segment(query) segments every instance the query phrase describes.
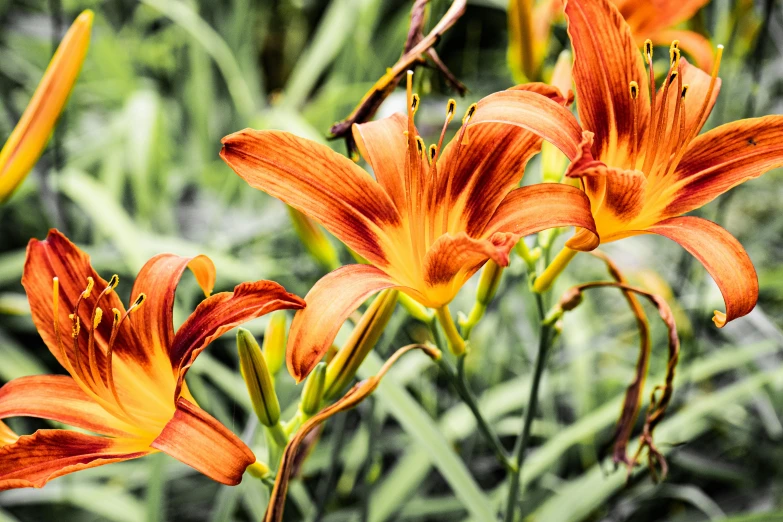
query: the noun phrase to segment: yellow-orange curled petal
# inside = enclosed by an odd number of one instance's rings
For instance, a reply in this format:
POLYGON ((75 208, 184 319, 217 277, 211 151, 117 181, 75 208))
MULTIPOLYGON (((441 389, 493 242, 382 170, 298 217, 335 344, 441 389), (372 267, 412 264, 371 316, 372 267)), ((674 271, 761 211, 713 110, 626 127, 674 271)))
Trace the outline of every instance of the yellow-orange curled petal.
POLYGON ((98 466, 137 458, 156 451, 137 439, 110 438, 63 430, 39 430, 32 435, 20 436, 16 442, 0 448, 0 491, 15 488, 32 487, 41 488, 50 480, 74 472, 98 466))
POLYGON ((346 318, 371 296, 381 290, 400 286, 394 280, 382 271, 370 265, 346 265, 326 275, 315 284, 305 297, 306 307, 295 315, 289 334, 286 362, 290 373, 298 383, 304 379, 328 350, 346 318))
POLYGON ((13 444, 19 438, 17 434, 12 430, 4 423, 0 420, 0 448, 6 445, 13 444))
POLYGON ((305 301, 295 295, 289 293, 280 285, 274 282, 263 280, 243 283, 235 287, 233 292, 223 292, 215 294, 201 302, 195 310, 183 323, 174 336, 169 353, 172 367, 178 370, 177 388, 174 397, 178 397, 186 373, 198 355, 215 339, 237 326, 251 320, 280 309, 299 309, 305 306, 305 301))
POLYGON ((539 232, 546 229, 565 226, 573 226, 583 229, 592 239, 579 250, 590 250, 598 246, 599 241, 594 221, 590 209, 590 202, 585 193, 569 185, 548 183, 522 187, 511 191, 498 208, 488 226, 488 230, 494 232, 508 232, 520 237, 539 232))
POLYGON ((350 160, 325 146, 283 131, 259 131, 246 129, 222 138, 223 147, 220 156, 231 168, 251 186, 270 194, 319 222, 345 244, 373 263, 387 264, 385 249, 389 246, 388 231, 401 226, 401 219, 396 207, 384 189, 366 172, 350 160))
POLYGON ((24 179, 42 153, 75 83, 88 49, 93 18, 93 12, 88 10, 79 15, 66 34, 52 59, 27 108, 0 152, 0 204, 8 199, 15 189, 24 179))
POLYGON ((728 322, 749 313, 754 307, 758 298, 758 279, 752 262, 739 242, 727 231, 711 221, 691 216, 684 216, 664 220, 649 228, 648 232, 668 237, 682 246, 702 263, 717 284, 723 296, 726 306, 726 313, 716 312, 713 320, 718 327, 722 327, 728 322))
POLYGON ((126 423, 106 411, 80 388, 71 377, 60 375, 37 375, 17 378, 4 385, 0 390, 0 419, 21 416, 34 417, 57 421, 72 426, 88 430, 100 434, 118 437, 133 437, 141 434, 137 428, 126 423))
POLYGON ((194 257, 183 257, 172 254, 160 254, 150 259, 141 269, 134 283, 130 296, 147 295, 144 305, 134 312, 134 324, 140 325, 135 330, 148 353, 148 358, 163 369, 160 378, 173 376, 168 349, 172 346, 174 338, 174 322, 173 311, 176 289, 185 270, 190 268, 204 293, 209 297, 214 286, 216 276, 214 264, 208 257, 202 255, 194 257))
POLYGON ((622 165, 630 155, 632 141, 634 134, 633 104, 637 107, 637 118, 640 129, 644 128, 649 117, 649 107, 648 82, 643 62, 627 24, 616 8, 607 0, 568 0, 565 9, 574 55, 573 75, 577 91, 579 117, 584 128, 595 133, 594 153, 596 157, 611 164, 622 165), (640 99, 634 102, 627 92, 631 80, 639 84, 640 99))
POLYGON ((177 411, 157 438, 152 442, 151 446, 170 455, 216 481, 228 485, 236 485, 240 483, 246 468, 256 460, 255 455, 239 438, 205 411, 181 397, 177 402, 177 411))
POLYGON ((783 165, 783 115, 771 115, 758 118, 740 120, 722 125, 696 138, 689 147, 673 176, 675 180, 668 194, 671 200, 666 210, 667 215, 679 215, 700 207, 732 188, 746 181, 757 177, 772 169, 783 165))

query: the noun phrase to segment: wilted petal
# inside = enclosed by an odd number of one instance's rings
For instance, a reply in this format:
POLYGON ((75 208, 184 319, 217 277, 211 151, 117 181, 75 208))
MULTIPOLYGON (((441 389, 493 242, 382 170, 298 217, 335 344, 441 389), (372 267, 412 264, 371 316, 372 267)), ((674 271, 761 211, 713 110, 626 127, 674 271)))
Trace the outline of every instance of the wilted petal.
POLYGON ((255 455, 238 437, 206 412, 181 397, 177 403, 176 413, 160 434, 153 442, 151 446, 170 455, 216 481, 228 485, 236 485, 240 483, 246 468, 256 460, 255 455))
POLYGON ((39 488, 45 485, 48 481, 66 474, 97 466, 141 457, 154 451, 138 440, 102 437, 62 430, 39 430, 35 434, 21 437, 14 443, 0 447, 0 490, 29 487, 39 488))
POLYGON ((664 220, 649 228, 649 232, 665 236, 677 242, 702 263, 713 278, 720 289, 726 304, 726 314, 716 311, 713 320, 718 327, 724 326, 727 322, 747 314, 754 308, 758 297, 758 280, 753 264, 742 246, 734 237, 721 227, 707 220, 691 216, 685 216, 664 220))

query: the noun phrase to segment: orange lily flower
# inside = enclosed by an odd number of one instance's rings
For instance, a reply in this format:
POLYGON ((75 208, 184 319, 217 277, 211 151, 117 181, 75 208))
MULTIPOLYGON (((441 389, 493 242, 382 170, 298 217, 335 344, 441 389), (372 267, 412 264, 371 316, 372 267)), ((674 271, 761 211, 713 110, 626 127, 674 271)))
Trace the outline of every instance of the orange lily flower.
MULTIPOLYGON (((419 97, 411 94, 411 77, 408 73, 408 117, 399 113, 378 121, 353 126, 353 136, 362 155, 374 170, 375 179, 347 158, 319 144, 279 131, 246 130, 224 137, 221 157, 250 185, 264 191, 313 218, 371 264, 343 266, 321 279, 304 298, 309 307, 297 313, 291 327, 287 357, 288 368, 297 380, 304 378, 328 349, 344 320, 370 296, 386 288, 398 288, 423 305, 443 311, 465 282, 489 259, 507 267, 509 251, 520 237, 553 227, 578 226, 590 230, 594 226, 584 194, 571 186, 548 184, 518 188, 527 160, 539 150, 542 139, 526 128, 482 120, 482 115, 503 112, 507 97, 549 101, 556 111, 570 114, 558 89, 537 83, 488 97, 470 107, 455 138, 444 147, 444 136, 456 105, 451 99, 439 142, 427 149, 413 124, 419 97)), ((559 121, 538 119, 536 125, 559 126, 559 121)), ((590 248, 589 241, 579 247, 590 248)))
POLYGON ((32 435, 17 436, 0 421, 0 490, 24 487, 42 487, 48 480, 83 469, 139 457, 161 450, 219 482, 232 485, 239 483, 246 468, 256 460, 251 450, 236 436, 198 406, 185 385, 184 376, 199 353, 214 339, 239 324, 281 308, 302 308, 305 302, 271 281, 244 283, 229 291, 206 297, 175 334, 173 327, 174 290, 186 268, 190 268, 207 296, 215 282, 214 264, 204 255, 190 258, 161 253, 147 262, 138 275, 131 293, 135 300, 127 311, 114 291, 118 281, 116 274, 107 283, 91 267, 89 257, 54 229, 44 241, 32 240, 29 244, 22 282, 28 294, 33 320, 46 345, 70 375, 43 375, 18 378, 0 388, 0 419, 18 416, 38 417, 68 424, 103 436, 64 430, 40 430, 32 435))
POLYGON ((677 25, 692 18, 710 0, 653 0, 649 1, 627 0, 612 0, 630 27, 633 36, 638 47, 642 47, 647 39, 651 40, 653 44, 667 46, 674 40, 678 40, 683 50, 689 53, 699 67, 705 70, 710 70, 713 65, 714 55, 712 46, 706 38, 697 32, 681 29, 672 29, 677 25))
POLYGON ((6 201, 27 175, 42 153, 77 79, 89 45, 93 16, 92 11, 86 10, 77 17, 57 49, 26 110, 0 152, 0 203, 6 201))
MULTIPOLYGON (((609 0, 568 0, 566 14, 575 57, 573 73, 577 91, 579 117, 584 128, 594 134, 594 140, 583 141, 581 155, 573 155, 573 141, 552 141, 573 159, 567 175, 580 178, 589 199, 602 244, 638 234, 659 234, 674 240, 699 259, 719 286, 726 303, 726 313, 716 311, 713 320, 718 327, 751 311, 757 301, 758 291, 757 277, 750 259, 737 240, 721 227, 707 220, 683 214, 703 206, 731 188, 783 164, 783 116, 778 115, 735 121, 697 136, 708 117, 718 95, 720 80, 717 76, 722 47, 718 49, 716 63, 710 76, 681 58, 676 41, 670 49, 670 68, 662 87, 656 90, 652 70, 646 71, 627 24, 609 0)), ((544 291, 576 252, 566 248, 536 281, 534 289, 544 291)), ((583 240, 592 241, 592 230, 573 237, 566 245, 577 250, 583 240)), ((647 64, 652 64, 652 45, 649 41, 645 50, 647 64)), ((573 117, 563 119, 563 125, 573 125, 573 117)))

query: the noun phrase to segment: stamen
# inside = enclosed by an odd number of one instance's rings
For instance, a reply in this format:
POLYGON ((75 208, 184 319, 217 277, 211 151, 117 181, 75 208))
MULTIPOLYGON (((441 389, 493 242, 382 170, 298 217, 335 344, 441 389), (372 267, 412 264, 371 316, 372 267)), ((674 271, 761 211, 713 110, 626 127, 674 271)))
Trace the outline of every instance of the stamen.
POLYGON ((107 285, 99 295, 94 305, 92 313, 93 328, 90 330, 88 340, 88 354, 90 373, 93 383, 97 384, 100 382, 103 386, 103 380, 100 376, 97 360, 97 351, 95 347, 95 332, 100 322, 98 314, 102 317, 102 311, 99 307, 101 300, 106 296, 113 292, 119 282, 119 278, 115 273, 110 279, 107 285))
POLYGON ((456 100, 452 98, 448 100, 447 105, 447 120, 449 123, 452 119, 456 110, 456 100))
POLYGON ((412 95, 411 109, 414 115, 415 115, 418 109, 420 102, 420 98, 418 94, 414 93, 412 95))
MULTIPOLYGON (((642 172, 650 174, 651 167, 655 166, 655 161, 660 150, 660 140, 663 134, 663 128, 668 119, 668 92, 673 80, 678 76, 677 71, 672 70, 676 64, 671 64, 665 81, 662 95, 661 106, 658 111, 657 119, 653 120, 655 111, 651 112, 650 118, 651 123, 655 121, 655 125, 650 127, 651 133, 646 152, 642 172)), ((653 85, 652 90, 656 91, 653 85)))
POLYGON ((92 290, 94 286, 94 278, 87 276, 88 285, 87 287, 82 294, 82 297, 85 299, 89 298, 91 294, 92 290))
POLYGON ((113 349, 121 324, 129 315, 133 311, 142 305, 146 298, 146 294, 140 293, 134 302, 123 315, 117 308, 112 308, 113 316, 113 321, 112 330, 106 353, 106 365, 107 384, 111 391, 117 405, 128 417, 137 421, 136 417, 129 413, 120 400, 113 376, 113 349))
POLYGON ((466 126, 474 113, 477 107, 477 103, 473 103, 467 110, 465 116, 463 117, 462 124, 464 126, 466 126))
POLYGON ((653 51, 653 45, 651 40, 647 39, 644 44, 644 46, 645 52, 644 52, 647 65, 652 65, 653 51))
POLYGON ((639 87, 637 82, 635 81, 631 81, 629 85, 630 93, 632 99, 636 100, 638 96, 639 87))
POLYGON ((97 308, 94 316, 93 323, 93 330, 97 328, 101 322, 103 314, 103 310, 101 308, 97 308))
POLYGON ((680 59, 681 54, 679 47, 679 40, 673 41, 669 50, 670 60, 670 65, 675 65, 680 59))
POLYGON ((119 277, 117 274, 113 274, 109 281, 107 288, 104 290, 107 294, 114 290, 118 286, 119 282, 119 277))
POLYGON ((428 160, 430 164, 431 165, 432 165, 436 158, 438 147, 436 144, 431 144, 428 150, 428 160))
POLYGON ((685 84, 682 89, 681 94, 681 98, 684 100, 686 97, 687 92, 689 88, 689 84, 685 84))
POLYGON ((417 148, 420 155, 422 155, 426 149, 426 145, 424 141, 420 136, 416 136, 416 138, 417 148))

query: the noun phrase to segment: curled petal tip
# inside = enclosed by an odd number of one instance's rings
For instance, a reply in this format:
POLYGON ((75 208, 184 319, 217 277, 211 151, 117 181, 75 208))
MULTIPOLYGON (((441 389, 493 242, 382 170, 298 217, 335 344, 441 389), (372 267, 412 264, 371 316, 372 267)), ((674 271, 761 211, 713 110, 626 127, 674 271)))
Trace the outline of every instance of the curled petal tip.
POLYGON ((714 311, 713 321, 715 325, 719 328, 724 327, 727 323, 727 318, 726 314, 718 310, 714 311))

